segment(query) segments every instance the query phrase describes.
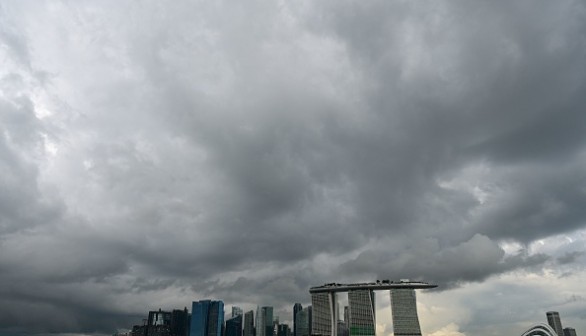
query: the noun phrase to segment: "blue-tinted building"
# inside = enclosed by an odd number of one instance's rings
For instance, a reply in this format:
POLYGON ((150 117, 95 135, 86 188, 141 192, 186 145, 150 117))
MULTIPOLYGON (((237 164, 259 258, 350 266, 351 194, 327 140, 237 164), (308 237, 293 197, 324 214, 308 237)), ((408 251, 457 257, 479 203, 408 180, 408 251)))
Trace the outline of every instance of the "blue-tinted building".
POLYGON ((242 315, 238 315, 226 321, 226 325, 225 336, 242 336, 242 315))
POLYGON ((190 336, 223 336, 224 312, 224 305, 223 301, 202 300, 192 303, 192 311, 190 331, 190 336))

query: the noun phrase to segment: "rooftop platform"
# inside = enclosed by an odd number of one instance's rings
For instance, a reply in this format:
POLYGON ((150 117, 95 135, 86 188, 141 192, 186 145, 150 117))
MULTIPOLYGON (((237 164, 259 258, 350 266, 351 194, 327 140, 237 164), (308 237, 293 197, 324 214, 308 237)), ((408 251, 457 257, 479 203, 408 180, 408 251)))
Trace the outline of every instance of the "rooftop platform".
POLYGON ((380 290, 403 289, 425 289, 436 288, 437 285, 421 282, 405 280, 394 281, 388 280, 383 280, 381 281, 377 280, 376 282, 366 283, 343 284, 335 283, 330 283, 320 286, 310 288, 309 293, 316 293, 346 292, 356 290, 362 290, 366 289, 371 290, 380 290))

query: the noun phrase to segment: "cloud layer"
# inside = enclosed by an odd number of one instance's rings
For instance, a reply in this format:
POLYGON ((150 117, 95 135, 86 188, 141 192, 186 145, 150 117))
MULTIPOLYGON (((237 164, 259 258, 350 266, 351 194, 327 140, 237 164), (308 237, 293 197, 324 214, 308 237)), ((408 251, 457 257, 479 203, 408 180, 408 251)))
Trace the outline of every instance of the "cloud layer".
MULTIPOLYGON (((106 333, 138 323, 148 309, 181 307, 208 296, 244 306, 273 305, 285 321, 294 301, 309 303, 308 287, 324 283, 407 277, 439 283, 444 296, 470 286, 495 286, 491 279, 558 276, 559 287, 583 271, 586 191, 586 62, 586 9, 580 1, 551 2, 355 2, 351 1, 220 3, 177 1, 163 5, 155 1, 55 2, 24 2, 0 4, 0 107, 0 333, 40 333, 57 332, 106 333)), ((478 319, 433 325, 432 335, 488 334, 499 326, 478 319)), ((567 317, 579 322, 577 308, 567 317)), ((583 285, 571 295, 586 295, 583 285)), ((551 301, 539 303, 547 311, 551 301)))

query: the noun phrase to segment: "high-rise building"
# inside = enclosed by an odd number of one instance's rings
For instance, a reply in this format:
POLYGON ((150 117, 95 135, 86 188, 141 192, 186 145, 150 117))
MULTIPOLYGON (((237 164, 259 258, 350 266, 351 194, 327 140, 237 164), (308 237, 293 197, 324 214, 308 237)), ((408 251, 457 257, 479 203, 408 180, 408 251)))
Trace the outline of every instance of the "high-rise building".
POLYGON ((346 324, 347 327, 349 324, 349 308, 348 306, 344 306, 344 321, 346 324))
POLYGON ((244 314, 244 319, 243 336, 255 336, 254 333, 254 314, 252 310, 244 314))
POLYGON ((297 328, 297 330, 298 336, 310 336, 309 312, 311 307, 311 306, 305 308, 298 312, 295 318, 295 322, 294 322, 297 328))
POLYGON ((563 329, 564 336, 577 336, 575 329, 570 327, 567 327, 563 329))
POLYGON ((224 304, 222 301, 203 300, 192 303, 192 315, 190 329, 190 336, 222 336, 224 317, 224 304))
POLYGON ((302 305, 299 303, 295 303, 293 309, 293 336, 299 336, 297 333, 296 317, 298 313, 302 310, 302 305))
POLYGON ((415 289, 403 288, 390 289, 392 316, 394 335, 397 336, 421 336, 421 332, 418 317, 416 303, 415 289))
POLYGON ((257 315, 256 332, 256 336, 273 336, 274 332, 273 321, 273 307, 269 306, 265 306, 259 309, 257 306, 257 315))
POLYGON ((176 336, 189 336, 189 313, 186 307, 184 307, 184 310, 173 310, 171 314, 171 335, 176 336))
POLYGON ((336 306, 337 308, 337 298, 336 293, 330 292, 325 292, 321 293, 311 293, 313 312, 312 316, 311 333, 312 335, 335 336, 337 325, 338 316, 336 306))
POLYGON ((231 317, 233 318, 239 315, 243 315, 243 311, 240 307, 234 306, 232 308, 231 317))
POLYGON ((242 315, 240 314, 227 320, 226 323, 225 336, 242 336, 242 315))
POLYGON ((557 336, 563 336, 563 329, 559 313, 556 311, 548 311, 550 312, 546 312, 546 315, 548 323, 554 331, 559 335, 557 336))
POLYGON ((287 324, 279 324, 277 327, 277 332, 276 336, 292 336, 291 334, 291 330, 287 324))
POLYGON ((376 321, 375 312, 376 311, 374 291, 367 289, 360 289, 358 290, 353 290, 348 292, 349 310, 349 318, 350 322, 348 326, 350 336, 374 336, 375 334, 376 321))

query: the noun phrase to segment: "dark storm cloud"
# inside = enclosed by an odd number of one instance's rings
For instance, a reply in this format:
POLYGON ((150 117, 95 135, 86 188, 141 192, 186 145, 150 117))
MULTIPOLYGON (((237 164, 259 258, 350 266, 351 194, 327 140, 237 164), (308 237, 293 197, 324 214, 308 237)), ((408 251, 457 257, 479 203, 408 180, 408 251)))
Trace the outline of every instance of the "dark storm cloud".
POLYGON ((407 278, 422 280, 431 279, 443 289, 447 289, 464 282, 472 282, 481 281, 492 275, 503 273, 507 271, 542 265, 550 258, 542 253, 529 256, 523 252, 510 256, 505 256, 505 252, 494 242, 484 236, 476 235, 469 240, 455 246, 441 247, 435 239, 412 241, 397 249, 384 245, 379 248, 369 249, 362 253, 355 259, 341 265, 341 273, 348 274, 374 273, 378 279, 399 274, 407 278))
MULTIPOLYGON (((31 307, 32 325, 17 311, 3 316, 0 327, 33 331, 108 332, 140 321, 131 318, 150 309, 181 307, 198 298, 213 297, 248 306, 275 305, 282 316, 293 301, 308 302, 308 287, 326 282, 410 277, 440 283, 444 289, 515 270, 533 271, 550 264, 551 256, 540 253, 507 254, 500 244, 508 240, 528 244, 535 240, 584 228, 584 108, 586 28, 581 2, 452 3, 346 2, 292 5, 256 2, 248 5, 177 2, 168 5, 109 2, 94 6, 69 2, 1 6, 0 54, 11 66, 0 73, 0 159, 0 211, 1 306, 31 307), (48 312, 61 308, 54 320, 48 312)), ((562 265, 578 255, 559 256, 562 265)))

